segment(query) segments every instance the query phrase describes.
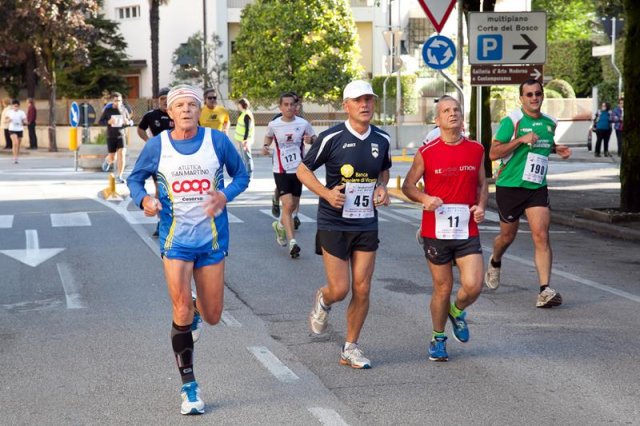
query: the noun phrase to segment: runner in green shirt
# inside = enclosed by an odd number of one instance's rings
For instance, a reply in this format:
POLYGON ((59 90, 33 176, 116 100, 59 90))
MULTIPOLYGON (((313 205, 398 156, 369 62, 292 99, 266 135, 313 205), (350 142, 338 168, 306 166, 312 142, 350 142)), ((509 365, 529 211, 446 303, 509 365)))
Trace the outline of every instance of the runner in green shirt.
POLYGON ((549 155, 555 152, 565 160, 572 154, 568 146, 555 144, 554 139, 556 124, 555 119, 540 112, 544 97, 542 84, 536 80, 528 80, 520 85, 520 101, 523 107, 502 120, 492 142, 490 153, 491 160, 501 160, 496 183, 496 199, 500 220, 500 234, 494 239, 493 251, 485 276, 485 284, 492 289, 496 289, 500 284, 500 270, 502 257, 517 235, 520 218, 524 212, 526 215, 534 244, 534 261, 539 279, 540 289, 536 304, 540 309, 561 305, 562 296, 549 286, 552 261, 552 252, 549 240, 550 215, 549 206, 549 196, 546 183, 549 155))

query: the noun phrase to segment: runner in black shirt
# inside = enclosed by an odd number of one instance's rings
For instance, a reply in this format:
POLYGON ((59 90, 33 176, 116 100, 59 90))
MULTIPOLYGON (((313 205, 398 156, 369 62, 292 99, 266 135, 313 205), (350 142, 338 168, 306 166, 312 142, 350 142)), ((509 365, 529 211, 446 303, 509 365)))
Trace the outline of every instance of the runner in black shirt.
POLYGON ((355 368, 371 368, 371 363, 357 344, 361 329, 368 313, 370 288, 378 245, 378 221, 376 207, 390 204, 386 186, 391 165, 389 135, 370 124, 374 111, 375 95, 370 84, 364 81, 353 81, 345 87, 343 95, 343 107, 348 116, 347 121, 321 133, 297 169, 297 176, 301 182, 320 197, 318 212, 318 229, 316 237, 316 253, 322 254, 328 283, 316 292, 313 310, 309 316, 311 331, 320 335, 326 328, 329 310, 333 303, 343 300, 351 290, 352 296, 347 311, 347 323, 346 340, 341 353, 340 363, 355 368), (326 172, 326 186, 319 181, 313 172, 324 164, 326 172))
POLYGON ((159 89, 158 98, 158 108, 148 111, 142 118, 138 126, 137 132, 141 139, 147 141, 150 137, 147 131, 148 128, 151 133, 151 136, 155 136, 165 130, 172 129, 174 126, 173 120, 169 116, 167 112, 167 95, 170 89, 166 88, 159 89))

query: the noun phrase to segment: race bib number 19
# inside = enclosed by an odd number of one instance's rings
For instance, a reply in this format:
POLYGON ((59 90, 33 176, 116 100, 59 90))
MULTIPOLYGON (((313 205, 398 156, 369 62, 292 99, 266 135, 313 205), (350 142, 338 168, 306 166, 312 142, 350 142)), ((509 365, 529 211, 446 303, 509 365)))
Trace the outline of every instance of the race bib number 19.
POLYGON ((522 178, 524 181, 533 182, 531 183, 541 184, 547 172, 548 162, 548 157, 541 155, 533 153, 529 153, 526 162, 525 167, 522 178))
POLYGON ((375 186, 375 182, 365 183, 357 183, 347 182, 345 188, 345 204, 344 202, 342 217, 347 218, 369 218, 374 217, 374 212, 373 193, 375 186))
POLYGON ((469 206, 465 204, 444 204, 435 210, 436 228, 435 233, 437 239, 451 240, 456 239, 469 239, 469 223, 470 215, 469 206))

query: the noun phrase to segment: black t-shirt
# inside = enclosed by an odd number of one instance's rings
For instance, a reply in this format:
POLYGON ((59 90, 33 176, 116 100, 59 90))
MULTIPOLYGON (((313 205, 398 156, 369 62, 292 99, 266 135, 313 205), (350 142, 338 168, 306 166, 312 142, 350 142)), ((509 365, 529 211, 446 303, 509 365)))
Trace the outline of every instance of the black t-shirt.
MULTIPOLYGON (((321 133, 304 157, 303 162, 309 169, 313 171, 324 165, 326 172, 326 187, 331 188, 342 183, 365 184, 372 184, 376 182, 381 172, 391 167, 390 146, 390 137, 387 133, 373 125, 370 126, 369 133, 365 138, 350 130, 344 122, 321 133)), ((345 231, 366 231, 378 229, 377 212, 374 208, 374 216, 367 218, 343 218, 343 209, 335 209, 324 199, 320 198, 317 217, 318 229, 322 230, 345 231)), ((372 199, 365 202, 373 202, 372 199)))
POLYGON ((107 138, 112 139, 124 138, 124 128, 129 125, 130 116, 129 112, 125 109, 122 110, 114 108, 109 103, 105 108, 98 122, 103 125, 107 125, 107 138), (108 124, 109 120, 114 116, 119 117, 120 119, 118 125, 114 125, 108 124))
POLYGON ((150 128, 153 137, 165 130, 173 129, 174 125, 173 120, 169 116, 167 112, 160 109, 151 110, 144 114, 138 126, 141 129, 145 131, 150 128))

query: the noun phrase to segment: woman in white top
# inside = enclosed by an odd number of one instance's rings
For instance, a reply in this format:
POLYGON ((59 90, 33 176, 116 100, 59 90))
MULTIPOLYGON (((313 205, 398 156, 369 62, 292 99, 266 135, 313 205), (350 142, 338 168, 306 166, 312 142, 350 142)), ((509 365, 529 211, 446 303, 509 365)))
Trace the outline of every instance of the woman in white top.
POLYGON ((18 157, 23 133, 24 125, 28 124, 25 112, 19 109, 20 103, 17 99, 13 99, 11 104, 11 108, 7 111, 5 118, 5 123, 7 125, 12 143, 12 151, 14 164, 18 164, 18 157))

